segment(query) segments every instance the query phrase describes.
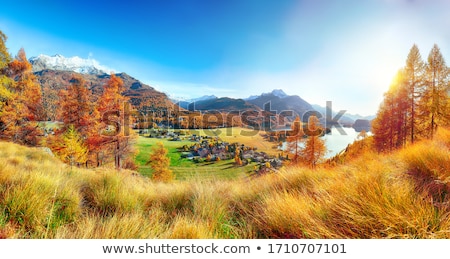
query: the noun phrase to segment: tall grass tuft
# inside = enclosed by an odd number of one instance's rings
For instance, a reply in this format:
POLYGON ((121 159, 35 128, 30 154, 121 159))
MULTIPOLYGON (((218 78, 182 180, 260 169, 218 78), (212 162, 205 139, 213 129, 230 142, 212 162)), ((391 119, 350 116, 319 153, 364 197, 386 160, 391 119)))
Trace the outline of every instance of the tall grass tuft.
POLYGON ((72 239, 76 238, 91 239, 138 239, 161 238, 163 233, 167 232, 167 226, 164 222, 166 217, 162 211, 155 209, 150 214, 137 212, 133 213, 117 213, 111 216, 104 218, 98 217, 98 214, 89 214, 81 218, 77 224, 71 225, 66 225, 58 229, 55 234, 55 238, 67 238, 72 239))
POLYGON ((418 191, 426 193, 427 196, 431 198, 433 203, 437 206, 443 206, 448 208, 448 204, 450 197, 450 140, 446 137, 450 137, 450 131, 442 129, 437 132, 435 139, 432 141, 425 141, 414 145, 402 151, 401 154, 402 159, 406 164, 408 173, 414 181, 418 191))
POLYGON ((83 200, 82 205, 88 210, 99 214, 103 216, 109 216, 118 213, 125 213, 143 209, 142 208, 143 194, 139 188, 141 183, 128 174, 121 174, 120 172, 109 171, 89 176, 82 183, 80 190, 83 200))
POLYGON ((418 173, 426 177, 434 178, 442 181, 446 182, 450 181, 450 153, 449 149, 442 144, 432 144, 428 142, 417 144, 407 149, 402 152, 403 160, 407 163, 408 169, 412 172, 418 173))

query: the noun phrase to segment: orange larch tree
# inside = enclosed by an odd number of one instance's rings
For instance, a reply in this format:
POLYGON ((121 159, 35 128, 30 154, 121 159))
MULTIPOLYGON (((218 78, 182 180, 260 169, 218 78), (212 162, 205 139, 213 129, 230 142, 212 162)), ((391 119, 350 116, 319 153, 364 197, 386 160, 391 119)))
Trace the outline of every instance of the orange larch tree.
POLYGON ((75 131, 79 133, 83 142, 88 148, 89 159, 86 159, 86 166, 88 166, 88 162, 96 160, 95 166, 100 166, 99 153, 101 150, 102 138, 100 134, 100 118, 99 113, 95 104, 93 101, 93 93, 87 88, 85 80, 79 75, 73 75, 70 81, 71 83, 66 90, 61 90, 59 94, 58 108, 59 118, 63 121, 64 126, 59 133, 59 137, 63 137, 62 133, 67 131, 69 127, 73 127, 75 131))
POLYGON ((407 138, 410 131, 410 124, 408 123, 409 115, 410 101, 408 98, 408 85, 405 76, 404 70, 399 70, 390 87, 389 91, 384 94, 384 99, 379 109, 375 118, 372 123, 372 131, 374 135, 374 143, 378 152, 387 152, 405 146, 407 142, 407 138))
POLYGON ((315 116, 310 116, 308 123, 308 132, 313 133, 309 135, 305 141, 305 145, 301 151, 301 160, 314 169, 316 166, 325 155, 327 151, 324 140, 319 137, 323 132, 323 128, 319 124, 319 119, 315 116))
POLYGON ((71 124, 81 135, 85 135, 92 120, 92 115, 94 107, 91 101, 91 92, 86 86, 85 80, 79 75, 74 75, 70 81, 71 83, 66 90, 61 90, 59 94, 60 98, 58 103, 59 109, 59 116, 64 124, 64 128, 68 128, 71 124))
POLYGON ((27 60, 25 52, 22 47, 19 51, 15 59, 11 62, 3 70, 4 75, 10 78, 8 86, 7 85, 9 96, 8 101, 4 103, 0 114, 1 136, 12 141, 28 145, 37 145, 37 138, 41 133, 40 129, 38 125, 38 120, 42 117, 40 113, 42 112, 41 105, 41 88, 35 76, 32 72, 32 66, 27 60))
POLYGON ((300 119, 298 115, 295 120, 293 122, 291 126, 291 131, 287 131, 287 152, 292 153, 294 156, 292 160, 296 165, 299 161, 299 158, 301 154, 301 146, 300 146, 304 138, 304 132, 301 120, 300 119))
POLYGON ((404 68, 404 74, 405 82, 407 85, 408 93, 407 97, 409 101, 409 117, 408 115, 409 123, 409 132, 410 142, 413 143, 417 138, 417 123, 418 125, 417 117, 418 109, 417 111, 418 101, 421 97, 425 83, 424 82, 425 64, 422 59, 420 52, 416 44, 414 44, 411 49, 407 57, 406 64, 404 68))
POLYGON ((134 152, 132 145, 137 135, 131 129, 131 118, 129 108, 130 107, 129 100, 130 99, 121 94, 125 91, 123 80, 112 73, 110 78, 104 86, 103 92, 98 101, 98 110, 100 114, 102 123, 101 124, 102 132, 100 133, 104 136, 103 146, 107 149, 114 155, 115 166, 118 170, 123 166, 121 161, 134 152))
POLYGON ((439 47, 435 44, 429 54, 425 72, 425 87, 419 105, 419 116, 420 120, 424 125, 425 131, 424 135, 429 138, 433 138, 438 126, 448 126, 450 123, 449 104, 450 80, 450 71, 441 52, 439 47))

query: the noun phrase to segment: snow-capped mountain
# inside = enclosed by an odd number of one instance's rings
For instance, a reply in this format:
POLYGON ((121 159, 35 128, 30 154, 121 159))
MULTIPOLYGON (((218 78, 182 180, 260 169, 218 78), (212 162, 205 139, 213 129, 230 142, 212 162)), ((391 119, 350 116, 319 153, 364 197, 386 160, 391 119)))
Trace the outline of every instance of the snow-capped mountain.
POLYGON ((288 96, 282 89, 276 89, 274 90, 270 93, 262 94, 265 95, 269 95, 271 94, 280 98, 284 98, 288 96))
POLYGON ((253 100, 263 96, 275 96, 280 98, 284 98, 289 96, 281 89, 275 89, 271 91, 273 92, 266 93, 260 94, 262 95, 254 95, 247 98, 244 100, 253 100))
POLYGON ((101 74, 109 74, 110 72, 114 72, 113 70, 101 65, 97 60, 91 58, 85 59, 81 58, 77 56, 67 58, 63 56, 58 54, 51 56, 42 54, 38 56, 28 59, 33 66, 33 72, 36 72, 48 69, 52 70, 67 71, 71 71, 84 74, 92 74, 96 75, 101 74))

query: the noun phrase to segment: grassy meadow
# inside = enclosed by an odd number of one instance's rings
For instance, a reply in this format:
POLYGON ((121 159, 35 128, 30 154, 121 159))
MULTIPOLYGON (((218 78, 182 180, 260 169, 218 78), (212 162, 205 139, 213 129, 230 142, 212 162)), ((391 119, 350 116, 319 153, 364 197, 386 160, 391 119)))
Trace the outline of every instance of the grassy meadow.
POLYGON ((119 172, 108 168, 89 169, 71 168, 38 148, 30 148, 0 141, 0 238, 7 238, 450 238, 449 180, 450 150, 450 132, 441 129, 433 141, 424 141, 397 152, 386 155, 367 152, 357 155, 334 166, 326 166, 313 170, 300 167, 288 167, 275 174, 268 174, 257 177, 227 179, 197 176, 170 183, 156 183, 134 172, 123 170, 119 172))

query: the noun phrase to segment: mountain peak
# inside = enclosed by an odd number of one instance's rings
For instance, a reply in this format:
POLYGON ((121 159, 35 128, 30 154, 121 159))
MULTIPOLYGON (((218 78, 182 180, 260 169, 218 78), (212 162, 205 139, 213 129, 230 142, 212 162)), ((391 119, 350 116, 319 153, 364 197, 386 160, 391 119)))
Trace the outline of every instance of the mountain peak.
POLYGON ((114 70, 101 65, 97 60, 91 58, 85 59, 81 58, 77 56, 67 58, 60 54, 56 54, 52 56, 49 56, 44 54, 40 54, 39 56, 28 59, 33 66, 33 72, 36 72, 48 69, 52 70, 67 71, 75 72, 83 74, 94 74, 96 75, 107 74, 114 70))
POLYGON ((246 100, 253 100, 263 96, 275 96, 280 98, 284 98, 289 96, 281 89, 275 89, 270 92, 266 93, 263 93, 259 96, 257 95, 253 95, 245 99, 246 100))
POLYGON ((269 94, 271 94, 280 98, 283 98, 289 96, 281 89, 275 89, 269 94))

